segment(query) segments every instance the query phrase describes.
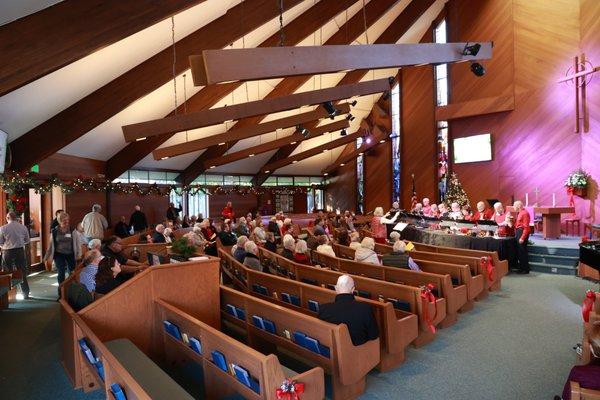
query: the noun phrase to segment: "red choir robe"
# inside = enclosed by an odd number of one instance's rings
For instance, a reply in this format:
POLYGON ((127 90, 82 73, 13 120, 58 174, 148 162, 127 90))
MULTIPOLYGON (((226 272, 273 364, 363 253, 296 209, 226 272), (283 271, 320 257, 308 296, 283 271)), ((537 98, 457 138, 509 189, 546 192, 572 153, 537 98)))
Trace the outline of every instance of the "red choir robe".
POLYGON ((493 216, 493 210, 489 209, 486 208, 481 214, 477 209, 475 212, 471 220, 473 221, 480 220, 491 220, 493 216))
POLYGON ((229 219, 233 221, 235 214, 232 207, 227 207, 227 206, 223 208, 222 213, 221 213, 224 218, 229 219))

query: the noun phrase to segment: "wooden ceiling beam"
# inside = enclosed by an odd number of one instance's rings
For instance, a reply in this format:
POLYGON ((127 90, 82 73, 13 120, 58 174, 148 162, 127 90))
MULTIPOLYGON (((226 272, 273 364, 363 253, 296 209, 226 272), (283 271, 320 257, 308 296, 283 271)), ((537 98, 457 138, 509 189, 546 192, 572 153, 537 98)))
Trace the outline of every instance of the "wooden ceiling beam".
MULTIPOLYGON (((14 141, 10 145, 13 156, 12 168, 18 171, 27 170, 36 163, 50 156, 123 110, 137 100, 157 89, 172 79, 173 73, 173 49, 169 47, 138 65, 26 133, 14 141)), ((226 46, 279 15, 279 6, 272 0, 246 0, 230 9, 220 17, 176 42, 177 61, 174 70, 178 75, 189 68, 187 56, 196 53, 201 49, 222 48, 226 46)), ((284 0, 284 8, 289 9, 303 0, 284 0)))
POLYGON ((171 0, 159 2, 152 0, 119 0, 118 8, 107 6, 105 0, 66 0, 47 8, 4 25, 0 27, 0 53, 5 62, 0 63, 0 97, 6 94, 88 55, 142 30, 188 8, 201 3, 206 0, 171 0))
MULTIPOLYGON (((235 152, 227 154, 223 156, 207 160, 205 165, 209 168, 213 168, 217 166, 224 165, 270 151, 274 150, 291 143, 298 143, 306 138, 300 133, 297 131, 291 135, 272 141, 264 143, 235 152)), ((308 138, 314 138, 329 132, 333 132, 350 127, 349 126, 349 121, 345 119, 328 124, 320 126, 310 131, 310 134, 308 138)))
MULTIPOLYGON (((347 44, 351 43, 363 34, 365 22, 367 27, 372 26, 377 21, 399 1, 397 0, 378 0, 367 3, 364 14, 361 12, 357 13, 344 24, 339 27, 336 33, 325 42, 326 45, 347 44)), ((209 148, 203 153, 186 168, 178 178, 179 182, 186 183, 191 182, 197 177, 204 172, 204 161, 208 159, 224 155, 226 151, 218 146, 209 148)), ((275 87, 265 98, 271 98, 287 95, 293 93, 310 79, 311 75, 284 78, 275 87)), ((258 124, 265 116, 244 119, 238 122, 232 129, 238 129, 246 124, 258 124)), ((434 0, 422 0, 421 2, 428 2, 434 0)), ((335 1, 328 1, 328 3, 335 3, 335 1)))
POLYGON ((236 120, 249 117, 267 115, 273 113, 295 109, 307 105, 314 105, 329 101, 336 101, 353 97, 384 92, 390 90, 390 81, 385 78, 376 80, 298 93, 280 97, 260 100, 217 108, 209 109, 181 115, 123 126, 123 133, 126 141, 132 141, 162 134, 179 132, 192 129, 214 125, 230 120, 236 120))
MULTIPOLYGON (((396 43, 425 12, 434 4, 435 0, 423 0, 421 1, 412 1, 385 30, 375 41, 374 44, 396 43)), ((338 84, 346 84, 360 81, 366 74, 369 70, 355 70, 347 73, 338 84)), ((295 149, 297 145, 289 145, 282 148, 275 153, 267 163, 267 164, 276 160, 288 157, 295 149)), ((270 175, 260 172, 253 178, 253 184, 260 186, 270 175)), ((383 109, 389 109, 389 107, 383 109)))
MULTIPOLYGON (((285 43, 290 44, 297 44, 316 31, 337 15, 352 5, 357 0, 340 0, 335 2, 329 1, 321 1, 311 7, 303 13, 285 25, 285 43)), ((157 148, 171 138, 174 134, 165 134, 146 139, 142 141, 129 143, 109 160, 107 164, 107 173, 109 177, 114 179, 132 167, 157 148)), ((232 83, 206 86, 190 98, 187 103, 187 108, 189 112, 210 108, 223 98, 242 85, 241 81, 232 83)), ((276 32, 258 46, 261 47, 277 46, 280 39, 280 33, 276 32)), ((176 112, 181 115, 184 110, 182 104, 176 112)), ((177 114, 172 110, 166 117, 177 114)))
MULTIPOLYGON (((216 145, 223 146, 233 142, 261 135, 281 129, 289 128, 328 116, 327 112, 323 107, 319 106, 315 110, 274 120, 268 122, 218 134, 157 149, 153 151, 153 156, 155 160, 159 160, 197 151, 216 145)), ((343 114, 348 113, 350 108, 349 104, 344 104, 338 108, 343 114)))

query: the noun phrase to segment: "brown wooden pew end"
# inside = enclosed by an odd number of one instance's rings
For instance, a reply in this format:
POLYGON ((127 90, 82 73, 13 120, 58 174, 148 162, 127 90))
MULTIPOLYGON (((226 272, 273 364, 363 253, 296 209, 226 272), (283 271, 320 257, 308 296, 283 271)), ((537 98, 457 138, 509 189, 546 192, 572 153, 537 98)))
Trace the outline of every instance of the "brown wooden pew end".
POLYGON ((435 339, 436 335, 436 334, 427 329, 420 332, 418 337, 412 342, 413 347, 418 348, 426 345, 430 343, 435 339))
POLYGON ((476 296, 475 300, 477 301, 481 301, 486 299, 489 297, 489 293, 488 289, 484 287, 484 288, 481 293, 476 296))
POLYGON ((474 309, 474 300, 469 300, 471 301, 467 301, 459 310, 459 313, 463 313, 471 311, 474 309))
POLYGON ((382 372, 387 372, 392 370, 396 368, 404 362, 406 357, 404 351, 396 353, 387 353, 381 352, 381 358, 380 362, 376 367, 378 371, 382 372))
POLYGON ((438 326, 438 328, 445 329, 443 328, 448 328, 452 326, 457 322, 458 318, 458 314, 457 313, 453 313, 451 314, 447 314, 445 318, 442 320, 438 326))
POLYGON ((494 292, 499 291, 500 291, 502 287, 500 278, 499 280, 498 278, 491 286, 489 290, 494 292))

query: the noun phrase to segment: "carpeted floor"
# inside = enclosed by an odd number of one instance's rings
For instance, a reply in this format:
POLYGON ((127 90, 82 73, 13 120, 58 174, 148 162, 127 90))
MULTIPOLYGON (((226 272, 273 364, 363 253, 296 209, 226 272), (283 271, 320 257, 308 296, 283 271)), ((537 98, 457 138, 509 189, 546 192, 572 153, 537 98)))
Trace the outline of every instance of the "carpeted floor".
MULTIPOLYGON (((434 342, 422 348, 409 350, 405 364, 393 371, 383 374, 372 372, 368 377, 366 393, 360 399, 443 399, 480 400, 509 399, 546 400, 561 392, 564 380, 575 360, 573 345, 581 341, 581 325, 580 306, 584 290, 599 286, 573 277, 541 274, 526 276, 509 276, 505 278, 503 290, 484 301, 476 303, 475 310, 461 316, 456 326, 441 331, 434 342)), ((105 398, 100 391, 88 394, 73 390, 59 363, 59 314, 58 303, 46 300, 30 300, 12 304, 9 310, 0 311, 0 396, 9 399, 98 399, 105 398)))

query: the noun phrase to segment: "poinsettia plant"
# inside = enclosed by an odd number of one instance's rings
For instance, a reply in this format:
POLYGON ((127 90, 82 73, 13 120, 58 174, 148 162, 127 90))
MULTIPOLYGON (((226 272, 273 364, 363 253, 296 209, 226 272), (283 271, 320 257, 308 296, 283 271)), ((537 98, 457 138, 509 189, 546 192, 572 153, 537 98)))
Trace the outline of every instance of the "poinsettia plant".
POLYGON ((23 214, 25 211, 27 206, 28 198, 22 195, 12 194, 8 197, 7 206, 8 210, 14 212, 19 215, 23 214))
POLYGON ((572 188, 583 188, 587 187, 590 176, 586 171, 582 169, 578 169, 570 174, 566 180, 564 186, 572 188))

